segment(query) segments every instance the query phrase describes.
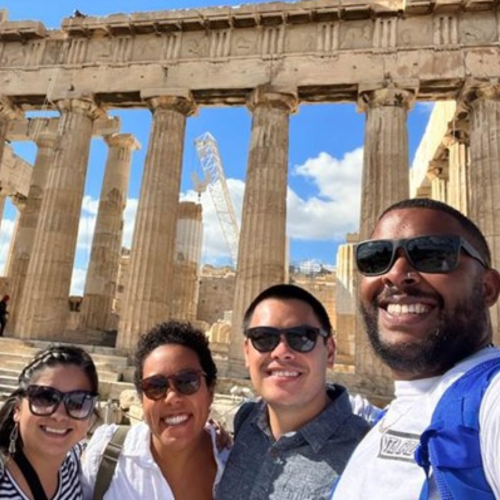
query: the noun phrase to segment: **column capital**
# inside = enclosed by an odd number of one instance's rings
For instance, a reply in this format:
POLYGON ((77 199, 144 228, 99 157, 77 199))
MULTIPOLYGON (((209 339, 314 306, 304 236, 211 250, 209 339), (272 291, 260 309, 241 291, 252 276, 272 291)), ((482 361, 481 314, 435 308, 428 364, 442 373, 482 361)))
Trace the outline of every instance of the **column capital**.
POLYGON ((381 84, 361 83, 358 88, 358 110, 365 112, 369 109, 381 107, 401 107, 407 110, 411 109, 416 97, 418 88, 415 82, 404 82, 397 84, 392 82, 381 84))
POLYGON ((60 99, 54 98, 51 99, 55 104, 60 113, 68 112, 72 112, 83 115, 88 116, 90 119, 95 120, 105 115, 105 112, 97 105, 92 96, 79 94, 74 96, 62 97, 60 99))
POLYGON ((50 131, 46 130, 35 136, 34 141, 38 148, 52 148, 55 146, 58 136, 56 131, 50 131))
POLYGON ((154 88, 141 91, 141 98, 146 101, 149 107, 153 112, 157 109, 163 109, 176 111, 186 116, 194 115, 197 111, 197 106, 193 96, 189 89, 179 88, 154 88))
POLYGON ((26 205, 27 201, 27 197, 19 193, 17 193, 11 197, 11 202, 17 207, 19 211, 23 211, 26 205))
POLYGON ((297 109, 298 105, 298 95, 296 89, 275 87, 273 86, 266 85, 257 87, 252 91, 247 100, 247 106, 251 111, 260 106, 266 106, 285 110, 290 113, 294 113, 297 109))
POLYGON ((12 100, 8 97, 0 94, 0 117, 10 119, 10 120, 23 118, 22 110, 17 106, 13 104, 12 100))
POLYGON ((447 160, 432 160, 429 164, 428 171, 427 169, 426 177, 431 180, 438 178, 447 179, 448 175, 449 164, 447 160))
POLYGON ((478 100, 500 100, 500 84, 497 79, 491 80, 482 80, 469 79, 465 83, 458 97, 465 109, 469 110, 471 104, 478 100))
POLYGON ((122 147, 127 148, 132 151, 142 148, 141 144, 133 134, 127 133, 123 133, 121 134, 115 134, 103 136, 103 140, 105 141, 109 148, 122 147))

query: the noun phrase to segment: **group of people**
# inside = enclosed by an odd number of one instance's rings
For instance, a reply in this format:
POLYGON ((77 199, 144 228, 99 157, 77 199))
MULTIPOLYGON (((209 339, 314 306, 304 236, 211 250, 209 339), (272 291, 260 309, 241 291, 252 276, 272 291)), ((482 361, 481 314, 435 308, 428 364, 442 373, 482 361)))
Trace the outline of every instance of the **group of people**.
POLYGON ((326 372, 334 365, 335 341, 329 317, 323 305, 310 293, 295 285, 279 284, 262 291, 249 306, 243 319, 245 361, 258 399, 242 404, 234 419, 234 442, 229 447, 209 418, 218 373, 205 335, 187 323, 167 321, 141 336, 135 351, 135 385, 143 406, 145 421, 128 429, 119 445, 113 443, 122 429, 115 425, 99 425, 97 372, 89 355, 79 347, 56 345, 43 350, 21 371, 19 385, 0 410, 0 498, 25 499, 162 499, 273 500, 416 499, 420 498, 481 499, 500 498, 500 405, 496 404, 500 389, 500 352, 494 345, 489 309, 500 295, 500 274, 492 267, 490 251, 482 233, 472 221, 446 204, 428 199, 412 199, 393 204, 379 217, 370 239, 357 244, 355 254, 359 275, 359 307, 372 348, 391 371, 395 382, 395 399, 382 411, 351 395, 340 385, 327 383, 326 372), (113 463, 103 488, 104 464, 113 463), (84 450, 82 444, 89 430, 94 431, 84 450), (116 456, 110 463, 106 457, 112 448, 116 456))

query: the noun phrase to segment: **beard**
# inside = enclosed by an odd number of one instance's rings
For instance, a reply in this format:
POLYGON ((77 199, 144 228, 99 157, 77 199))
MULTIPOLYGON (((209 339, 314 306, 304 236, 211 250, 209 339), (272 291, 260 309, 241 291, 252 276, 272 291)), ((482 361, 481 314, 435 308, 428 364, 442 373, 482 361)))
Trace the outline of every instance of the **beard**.
MULTIPOLYGON (((360 308, 368 337, 377 356, 392 370, 417 375, 430 372, 443 373, 460 361, 475 352, 482 346, 489 330, 489 312, 484 300, 481 281, 477 280, 470 296, 458 304, 453 311, 445 312, 442 299, 440 300, 441 312, 438 327, 412 342, 393 344, 381 338, 378 323, 378 299, 368 306, 361 304, 360 308)), ((406 295, 416 297, 420 295, 418 290, 406 290, 406 295)))

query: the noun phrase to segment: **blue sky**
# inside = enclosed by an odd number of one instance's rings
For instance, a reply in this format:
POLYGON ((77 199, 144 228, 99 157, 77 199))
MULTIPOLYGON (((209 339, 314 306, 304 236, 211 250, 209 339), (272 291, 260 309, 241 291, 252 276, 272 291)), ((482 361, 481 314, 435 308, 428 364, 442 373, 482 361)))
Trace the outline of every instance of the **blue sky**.
MULTIPOLYGON (((340 104, 300 105, 299 112, 290 118, 290 134, 288 210, 287 230, 290 241, 290 262, 315 261, 334 266, 338 244, 345 240, 345 233, 358 230, 363 137, 365 116, 357 112, 355 105, 340 104)), ((250 131, 251 114, 243 108, 201 108, 197 116, 188 120, 185 144, 181 200, 197 200, 197 195, 193 192, 192 172, 202 175, 193 140, 208 130, 217 140, 228 184, 237 216, 241 214, 250 131)), ((38 0, 4 0, 0 7, 8 9, 8 20, 39 20, 48 28, 58 29, 64 17, 69 17, 76 8, 85 14, 100 16, 115 13, 125 13, 222 5, 235 6, 243 3, 230 0, 215 2, 208 0, 89 0, 42 2, 38 0)), ((95 138, 92 143, 72 286, 72 294, 82 294, 89 257, 96 212, 105 165, 107 149, 102 139, 95 138)), ((130 179, 129 200, 126 210, 124 244, 130 246, 151 120, 150 111, 142 110, 109 111, 121 118, 122 132, 135 134, 143 148, 134 153, 130 179)), ((219 265, 229 263, 229 256, 208 191, 202 197, 204 216, 204 237, 202 257, 204 262, 219 265)), ((410 154, 412 160, 426 125, 431 107, 417 104, 409 114, 410 154)), ((6 259, 10 237, 14 228, 15 210, 8 202, 0 231, 0 274, 6 259)), ((12 143, 15 152, 33 163, 36 152, 35 145, 27 143, 12 143)), ((265 3, 256 1, 246 3, 265 3)))

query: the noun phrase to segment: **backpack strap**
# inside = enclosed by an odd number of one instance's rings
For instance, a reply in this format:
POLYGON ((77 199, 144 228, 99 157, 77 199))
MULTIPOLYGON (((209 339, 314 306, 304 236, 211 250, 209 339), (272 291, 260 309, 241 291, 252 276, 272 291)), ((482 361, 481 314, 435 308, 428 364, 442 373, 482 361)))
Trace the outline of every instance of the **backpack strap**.
POLYGON ((247 419, 258 404, 256 401, 245 401, 241 406, 235 416, 233 425, 234 429, 234 437, 235 439, 243 424, 247 419))
POLYGON ((433 414, 430 426, 422 433, 419 445, 415 452, 415 461, 425 470, 426 478, 419 500, 427 500, 429 496, 429 481, 431 468, 440 495, 443 500, 494 500, 494 496, 484 474, 480 445, 479 412, 483 396, 491 381, 500 370, 500 357, 481 363, 463 375, 448 388, 438 402, 433 414))
POLYGON ((130 426, 120 425, 116 430, 111 439, 108 443, 104 451, 97 475, 94 490, 94 500, 102 500, 110 484, 119 458, 122 450, 125 439, 130 428, 130 426))

